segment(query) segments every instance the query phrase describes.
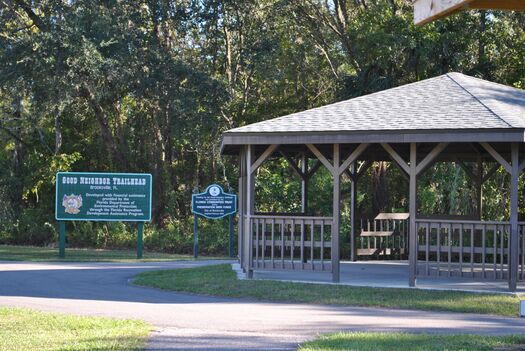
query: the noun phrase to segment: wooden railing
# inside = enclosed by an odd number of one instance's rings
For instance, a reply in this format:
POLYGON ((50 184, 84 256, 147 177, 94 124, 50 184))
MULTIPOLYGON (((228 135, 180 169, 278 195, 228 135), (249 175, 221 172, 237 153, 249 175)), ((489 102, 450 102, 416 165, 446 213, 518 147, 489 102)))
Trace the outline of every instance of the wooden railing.
POLYGON ((332 217, 284 216, 255 215, 250 217, 252 257, 251 264, 253 269, 268 270, 303 270, 332 272, 331 256, 332 248, 332 217))
MULTIPOLYGON (((467 277, 498 280, 508 278, 508 266, 510 222, 502 222, 416 219, 416 225, 418 237, 418 259, 417 276, 467 277)), ((523 264, 520 270, 523 271, 523 264)))

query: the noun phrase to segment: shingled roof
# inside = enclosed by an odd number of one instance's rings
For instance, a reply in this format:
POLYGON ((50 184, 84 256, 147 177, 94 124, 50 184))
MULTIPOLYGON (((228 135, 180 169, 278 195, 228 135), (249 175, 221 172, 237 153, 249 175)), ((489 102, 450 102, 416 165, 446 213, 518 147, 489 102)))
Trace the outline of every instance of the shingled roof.
POLYGON ((525 90, 518 89, 468 76, 460 73, 449 73, 440 76, 340 102, 232 129, 223 134, 223 148, 229 145, 283 143, 289 144, 300 143, 393 142, 456 141, 524 141, 525 119, 525 90))

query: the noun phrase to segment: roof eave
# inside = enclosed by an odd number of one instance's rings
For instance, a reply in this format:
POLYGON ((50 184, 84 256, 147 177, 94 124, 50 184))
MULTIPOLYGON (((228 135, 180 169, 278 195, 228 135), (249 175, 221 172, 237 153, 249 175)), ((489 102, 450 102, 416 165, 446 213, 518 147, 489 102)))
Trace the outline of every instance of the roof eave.
POLYGON ((294 144, 326 144, 375 143, 396 143, 427 142, 431 143, 438 142, 525 142, 525 128, 506 128, 501 129, 441 130, 406 130, 372 131, 300 132, 227 132, 223 134, 221 144, 221 154, 235 154, 234 150, 239 146, 244 145, 294 144))

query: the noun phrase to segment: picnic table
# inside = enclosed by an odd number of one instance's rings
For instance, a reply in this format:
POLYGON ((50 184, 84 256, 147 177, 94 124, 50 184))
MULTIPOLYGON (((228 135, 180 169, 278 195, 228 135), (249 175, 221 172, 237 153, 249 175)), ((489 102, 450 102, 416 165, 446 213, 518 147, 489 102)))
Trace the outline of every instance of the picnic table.
MULTIPOLYGON (((380 213, 373 219, 373 225, 372 227, 368 221, 366 230, 363 228, 359 236, 363 238, 368 238, 368 245, 367 249, 357 250, 367 255, 377 256, 383 253, 384 255, 393 254, 394 249, 394 240, 391 240, 393 246, 389 252, 388 249, 388 238, 401 234, 401 231, 406 228, 405 224, 400 224, 409 219, 409 213, 380 213), (374 247, 371 249, 371 239, 373 239, 374 247)), ((405 254, 400 246, 398 249, 400 255, 405 254)))

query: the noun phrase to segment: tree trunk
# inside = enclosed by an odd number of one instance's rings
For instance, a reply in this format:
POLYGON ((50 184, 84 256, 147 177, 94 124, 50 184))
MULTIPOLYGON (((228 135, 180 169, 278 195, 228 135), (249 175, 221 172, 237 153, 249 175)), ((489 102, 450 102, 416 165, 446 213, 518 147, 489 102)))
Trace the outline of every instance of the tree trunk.
POLYGON ((101 131, 102 138, 110 154, 110 159, 116 163, 116 171, 127 170, 127 164, 125 156, 122 153, 110 128, 108 118, 104 110, 97 100, 92 92, 85 84, 80 91, 81 96, 86 99, 93 110, 101 131))
MULTIPOLYGON (((24 173, 23 169, 24 161, 24 146, 22 140, 22 136, 19 134, 14 140, 14 146, 11 161, 12 165, 11 170, 11 185, 9 191, 9 195, 14 218, 19 218, 22 210, 23 198, 23 181, 24 173)), ((21 118, 21 107, 22 97, 16 97, 13 101, 13 116, 16 120, 21 118)))
POLYGON ((374 215, 383 212, 387 209, 388 203, 388 194, 386 182, 386 175, 387 173, 386 162, 381 161, 377 162, 375 166, 371 168, 372 188, 373 189, 372 193, 372 210, 374 215))

